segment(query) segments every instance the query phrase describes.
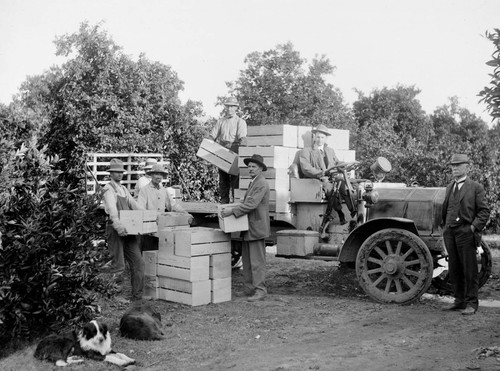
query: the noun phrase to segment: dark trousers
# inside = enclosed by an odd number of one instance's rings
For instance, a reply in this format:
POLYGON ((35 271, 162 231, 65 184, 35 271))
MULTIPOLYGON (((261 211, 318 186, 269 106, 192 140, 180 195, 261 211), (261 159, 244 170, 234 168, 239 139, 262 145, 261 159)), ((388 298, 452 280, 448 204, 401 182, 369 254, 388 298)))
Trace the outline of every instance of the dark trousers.
POLYGON ((478 306, 478 293, 479 287, 478 266, 476 254, 476 246, 473 233, 470 228, 470 224, 465 224, 455 227, 445 227, 443 234, 444 241, 449 257, 449 276, 454 291, 455 303, 460 305, 463 304, 469 305, 477 310, 478 306))
POLYGON ((260 240, 248 241, 242 241, 242 252, 243 274, 245 287, 250 290, 260 291, 267 294, 266 282, 265 284, 266 268, 266 256, 265 239, 260 240))
MULTIPOLYGON (((142 299, 144 287, 144 276, 145 264, 142 258, 139 236, 131 235, 121 237, 111 225, 107 225, 107 241, 111 251, 117 254, 117 261, 119 265, 122 260, 127 262, 130 268, 131 283, 132 289, 132 299, 137 300, 142 299)), ((114 256, 112 260, 116 260, 114 256)))
POLYGON ((239 180, 238 176, 234 176, 226 173, 219 169, 219 182, 220 204, 228 204, 232 200, 234 203, 234 189, 238 189, 239 185, 239 180))

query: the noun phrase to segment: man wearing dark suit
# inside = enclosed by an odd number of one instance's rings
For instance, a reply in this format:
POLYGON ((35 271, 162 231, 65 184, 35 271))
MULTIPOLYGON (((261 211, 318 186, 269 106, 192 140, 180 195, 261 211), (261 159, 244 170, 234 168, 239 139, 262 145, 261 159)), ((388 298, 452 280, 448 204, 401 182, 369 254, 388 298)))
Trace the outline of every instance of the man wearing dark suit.
POLYGON ((449 276, 453 287, 455 302, 448 310, 457 311, 461 310, 464 315, 474 314, 478 308, 478 293, 479 285, 476 249, 481 243, 481 232, 489 218, 489 210, 486 200, 483 186, 467 177, 469 169, 469 160, 466 154, 454 154, 450 162, 454 180, 447 187, 442 212, 442 221, 444 225, 443 235, 444 241, 449 257, 449 276))
POLYGON ((221 215, 225 217, 233 215, 237 218, 245 214, 249 215, 248 216, 249 229, 243 233, 242 255, 243 267, 243 273, 245 288, 242 293, 237 294, 237 296, 249 296, 248 301, 255 301, 264 299, 267 294, 267 290, 265 281, 266 271, 266 257, 265 238, 269 236, 270 232, 269 203, 270 188, 263 175, 262 172, 267 170, 267 166, 264 164, 262 156, 255 154, 249 158, 245 158, 244 162, 248 167, 252 180, 244 197, 243 203, 237 204, 233 207, 222 210, 221 215))

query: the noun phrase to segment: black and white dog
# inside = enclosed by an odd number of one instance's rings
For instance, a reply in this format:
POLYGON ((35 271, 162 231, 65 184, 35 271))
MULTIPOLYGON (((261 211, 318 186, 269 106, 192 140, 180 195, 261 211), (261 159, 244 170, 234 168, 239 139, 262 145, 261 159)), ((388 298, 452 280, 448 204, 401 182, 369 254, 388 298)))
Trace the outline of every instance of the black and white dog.
POLYGON ((86 324, 79 332, 73 331, 59 335, 51 335, 41 340, 36 349, 34 355, 36 358, 53 362, 58 366, 65 366, 70 363, 83 362, 83 358, 99 361, 107 361, 122 366, 134 363, 134 360, 122 354, 113 352, 111 346, 111 337, 106 325, 95 320, 86 324))

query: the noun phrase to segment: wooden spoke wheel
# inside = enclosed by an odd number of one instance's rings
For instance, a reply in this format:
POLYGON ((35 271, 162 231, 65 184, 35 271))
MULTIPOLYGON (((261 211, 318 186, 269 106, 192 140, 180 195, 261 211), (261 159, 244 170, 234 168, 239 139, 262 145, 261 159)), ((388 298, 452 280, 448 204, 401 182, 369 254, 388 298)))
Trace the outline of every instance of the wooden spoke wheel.
POLYGON ((356 271, 359 284, 369 297, 379 302, 405 304, 413 302, 426 292, 432 282, 433 263, 431 253, 423 241, 416 235, 408 231, 400 229, 384 229, 373 234, 363 243, 358 252, 356 262, 356 271))
MULTIPOLYGON (((481 244, 481 253, 477 257, 479 277, 479 287, 482 287, 488 280, 492 272, 492 256, 490 248, 486 242, 482 241, 481 244)), ((432 285, 443 292, 443 294, 452 294, 453 290, 448 273, 448 262, 441 256, 436 259, 435 268, 440 270, 440 274, 436 276, 432 279, 432 285)))

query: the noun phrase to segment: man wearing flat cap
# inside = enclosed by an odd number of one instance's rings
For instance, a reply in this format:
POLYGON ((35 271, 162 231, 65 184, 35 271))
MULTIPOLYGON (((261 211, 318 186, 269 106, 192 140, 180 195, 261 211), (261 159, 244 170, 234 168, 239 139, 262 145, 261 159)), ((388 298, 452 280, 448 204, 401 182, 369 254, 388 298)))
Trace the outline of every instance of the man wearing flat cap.
MULTIPOLYGON (((313 142, 312 147, 305 148, 299 152, 299 173, 301 177, 308 178, 314 178, 322 180, 327 198, 332 204, 332 208, 336 211, 339 216, 340 224, 347 224, 342 208, 340 196, 346 200, 348 199, 345 181, 338 179, 338 191, 333 192, 331 184, 326 184, 328 181, 323 177, 327 176, 326 171, 339 162, 334 150, 328 146, 326 142, 327 136, 331 135, 327 127, 321 124, 312 130, 313 138, 313 142)), ((348 206, 353 207, 350 203, 348 206)))
POLYGON ((452 311, 461 311, 463 315, 472 315, 478 310, 478 292, 479 286, 478 267, 476 255, 476 249, 481 243, 481 232, 489 218, 489 210, 486 200, 484 187, 480 184, 467 177, 469 169, 469 160, 467 154, 454 154, 451 159, 450 164, 454 180, 447 186, 444 202, 442 208, 443 237, 449 260, 449 276, 452 284, 455 299, 453 305, 446 309, 452 311))
MULTIPOLYGON (((243 119, 236 115, 236 111, 238 106, 238 102, 234 97, 230 97, 224 102, 225 110, 224 117, 220 118, 211 132, 210 136, 214 141, 236 153, 238 153, 240 144, 242 139, 247 136, 247 124, 243 119)), ((229 203, 234 197, 234 189, 237 189, 239 186, 238 182, 239 180, 238 176, 234 176, 226 173, 219 169, 219 183, 220 203, 225 204, 229 203)))
POLYGON ((104 208, 109 217, 106 230, 107 240, 112 256, 112 266, 109 270, 110 273, 122 273, 125 268, 125 261, 129 263, 132 289, 132 300, 138 300, 142 299, 144 283, 144 274, 145 264, 142 258, 139 238, 135 235, 128 235, 126 229, 119 219, 119 210, 136 210, 141 208, 136 202, 128 190, 121 183, 125 171, 123 162, 118 159, 111 159, 108 171, 110 174, 110 181, 104 188, 104 208))
POLYGON ((242 255, 244 283, 245 287, 243 291, 236 294, 238 296, 249 296, 248 301, 252 301, 263 300, 267 294, 267 290, 265 281, 266 271, 266 257, 265 238, 269 236, 270 232, 269 204, 270 188, 262 173, 262 172, 268 170, 261 155, 255 154, 249 158, 245 158, 244 162, 247 166, 252 179, 245 195, 242 203, 237 204, 233 207, 229 207, 222 210, 221 215, 225 217, 232 215, 238 218, 247 213, 248 217, 249 229, 243 233, 242 255))

